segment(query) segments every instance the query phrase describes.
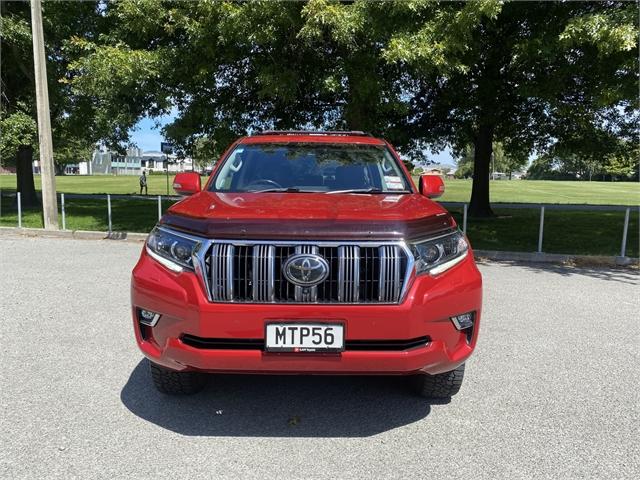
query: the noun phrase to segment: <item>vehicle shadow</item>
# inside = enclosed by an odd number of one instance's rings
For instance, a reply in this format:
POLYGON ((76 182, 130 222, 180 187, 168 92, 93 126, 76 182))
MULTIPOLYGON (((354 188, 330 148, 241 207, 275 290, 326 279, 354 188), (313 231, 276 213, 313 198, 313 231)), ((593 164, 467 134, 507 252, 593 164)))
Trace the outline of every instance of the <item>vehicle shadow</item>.
POLYGON ((640 283, 640 271, 633 266, 622 267, 573 265, 569 264, 536 263, 532 262, 514 261, 506 261, 508 260, 497 261, 479 260, 478 265, 494 265, 515 266, 523 268, 532 273, 553 273, 564 277, 579 276, 584 276, 604 280, 636 285, 640 283))
POLYGON ((161 427, 184 435, 197 436, 280 437, 367 437, 421 420, 430 413, 430 403, 411 392, 405 378, 397 377, 310 376, 212 375, 209 384, 202 393, 191 396, 167 396, 156 391, 148 374, 147 360, 142 360, 133 371, 121 392, 121 401, 135 415, 161 427))

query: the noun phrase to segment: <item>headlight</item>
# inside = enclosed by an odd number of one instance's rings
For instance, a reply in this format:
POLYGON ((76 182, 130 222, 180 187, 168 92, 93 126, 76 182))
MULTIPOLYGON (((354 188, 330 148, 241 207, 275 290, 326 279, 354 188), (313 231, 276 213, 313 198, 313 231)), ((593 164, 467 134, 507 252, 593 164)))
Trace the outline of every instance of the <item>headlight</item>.
POLYGON ((466 257, 469 247, 464 235, 459 231, 445 236, 411 245, 412 250, 415 258, 416 274, 423 274, 428 273, 433 275, 441 273, 445 271, 461 261, 466 257))
POLYGON ((194 252, 199 245, 197 241, 161 228, 155 227, 151 232, 147 240, 147 250, 150 255, 159 262, 168 268, 174 271, 181 271, 185 269, 193 270, 193 256, 194 252))

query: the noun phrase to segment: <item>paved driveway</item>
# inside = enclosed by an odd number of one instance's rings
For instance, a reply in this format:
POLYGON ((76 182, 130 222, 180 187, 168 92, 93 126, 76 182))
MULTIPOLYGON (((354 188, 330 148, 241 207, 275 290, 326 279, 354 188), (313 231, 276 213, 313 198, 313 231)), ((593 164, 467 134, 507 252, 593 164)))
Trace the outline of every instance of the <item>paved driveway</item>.
POLYGON ((147 378, 146 366, 133 341, 129 315, 128 277, 141 245, 121 242, 22 238, 0 235, 0 298, 1 366, 0 478, 404 478, 636 478, 640 475, 638 437, 639 415, 638 365, 640 294, 638 276, 629 272, 495 264, 480 266, 485 280, 485 308, 479 346, 468 366, 462 391, 448 404, 429 404, 407 392, 401 379, 389 378, 222 376, 200 395, 175 399, 157 394, 147 378))

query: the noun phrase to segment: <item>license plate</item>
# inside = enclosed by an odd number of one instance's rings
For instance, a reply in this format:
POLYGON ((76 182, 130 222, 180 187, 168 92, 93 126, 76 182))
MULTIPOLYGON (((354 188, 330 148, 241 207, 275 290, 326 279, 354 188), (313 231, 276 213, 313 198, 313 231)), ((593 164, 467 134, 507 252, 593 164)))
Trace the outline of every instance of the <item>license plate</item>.
POLYGON ((344 350, 344 327, 340 324, 335 324, 317 323, 313 324, 307 323, 270 323, 266 325, 266 336, 265 347, 267 351, 288 352, 338 352, 344 350))

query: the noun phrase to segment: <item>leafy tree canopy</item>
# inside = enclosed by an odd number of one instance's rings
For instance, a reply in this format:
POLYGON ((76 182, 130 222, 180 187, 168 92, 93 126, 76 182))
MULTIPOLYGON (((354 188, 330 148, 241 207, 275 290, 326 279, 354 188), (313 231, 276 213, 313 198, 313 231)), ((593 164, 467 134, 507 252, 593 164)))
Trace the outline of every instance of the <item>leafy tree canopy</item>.
MULTIPOLYGON (((115 144, 127 143, 129 129, 142 117, 177 111, 176 120, 165 128, 165 134, 187 153, 195 153, 205 137, 221 148, 241 134, 266 128, 333 128, 362 129, 387 138, 411 159, 411 152, 449 147, 459 154, 472 145, 474 180, 470 214, 489 215, 489 163, 496 144, 501 144, 505 158, 522 161, 532 152, 568 151, 602 161, 620 141, 630 142, 637 131, 637 8, 633 2, 507 2, 484 0, 469 2, 311 0, 307 2, 172 2, 157 0, 126 0, 91 3, 72 12, 47 6, 45 17, 51 26, 54 20, 65 26, 51 33, 52 56, 63 58, 54 74, 68 100, 61 112, 91 112, 90 132, 115 144)), ((24 28, 6 29, 20 39, 24 28)))
POLYGON ((470 144, 474 146, 474 181, 470 212, 476 215, 490 215, 488 184, 489 166, 494 141, 500 141, 511 155, 523 157, 533 150, 546 151, 558 144, 587 149, 594 155, 607 150, 616 138, 632 135, 637 117, 637 25, 635 4, 620 2, 508 2, 486 0, 478 2, 433 4, 417 2, 400 3, 398 8, 405 8, 404 23, 399 24, 384 53, 387 60, 404 64, 412 72, 408 90, 411 94, 413 137, 423 131, 429 143, 449 145, 459 152, 470 144))
MULTIPOLYGON (((67 48, 68 39, 78 35, 87 38, 96 38, 104 24, 100 9, 101 2, 43 2, 43 23, 54 153, 54 161, 59 170, 63 169, 64 164, 88 158, 80 154, 91 149, 93 143, 101 137, 93 121, 96 116, 97 108, 87 97, 71 91, 69 67, 74 52, 67 48), (65 151, 74 153, 65 155, 65 151)), ((35 103, 35 86, 29 3, 18 1, 1 1, 0 6, 1 77, 0 100, 0 150, 2 163, 6 165, 16 164, 18 175, 17 185, 25 205, 33 205, 37 203, 32 173, 33 154, 38 149, 37 121, 35 103)), ((113 123, 106 128, 113 129, 113 123)))

